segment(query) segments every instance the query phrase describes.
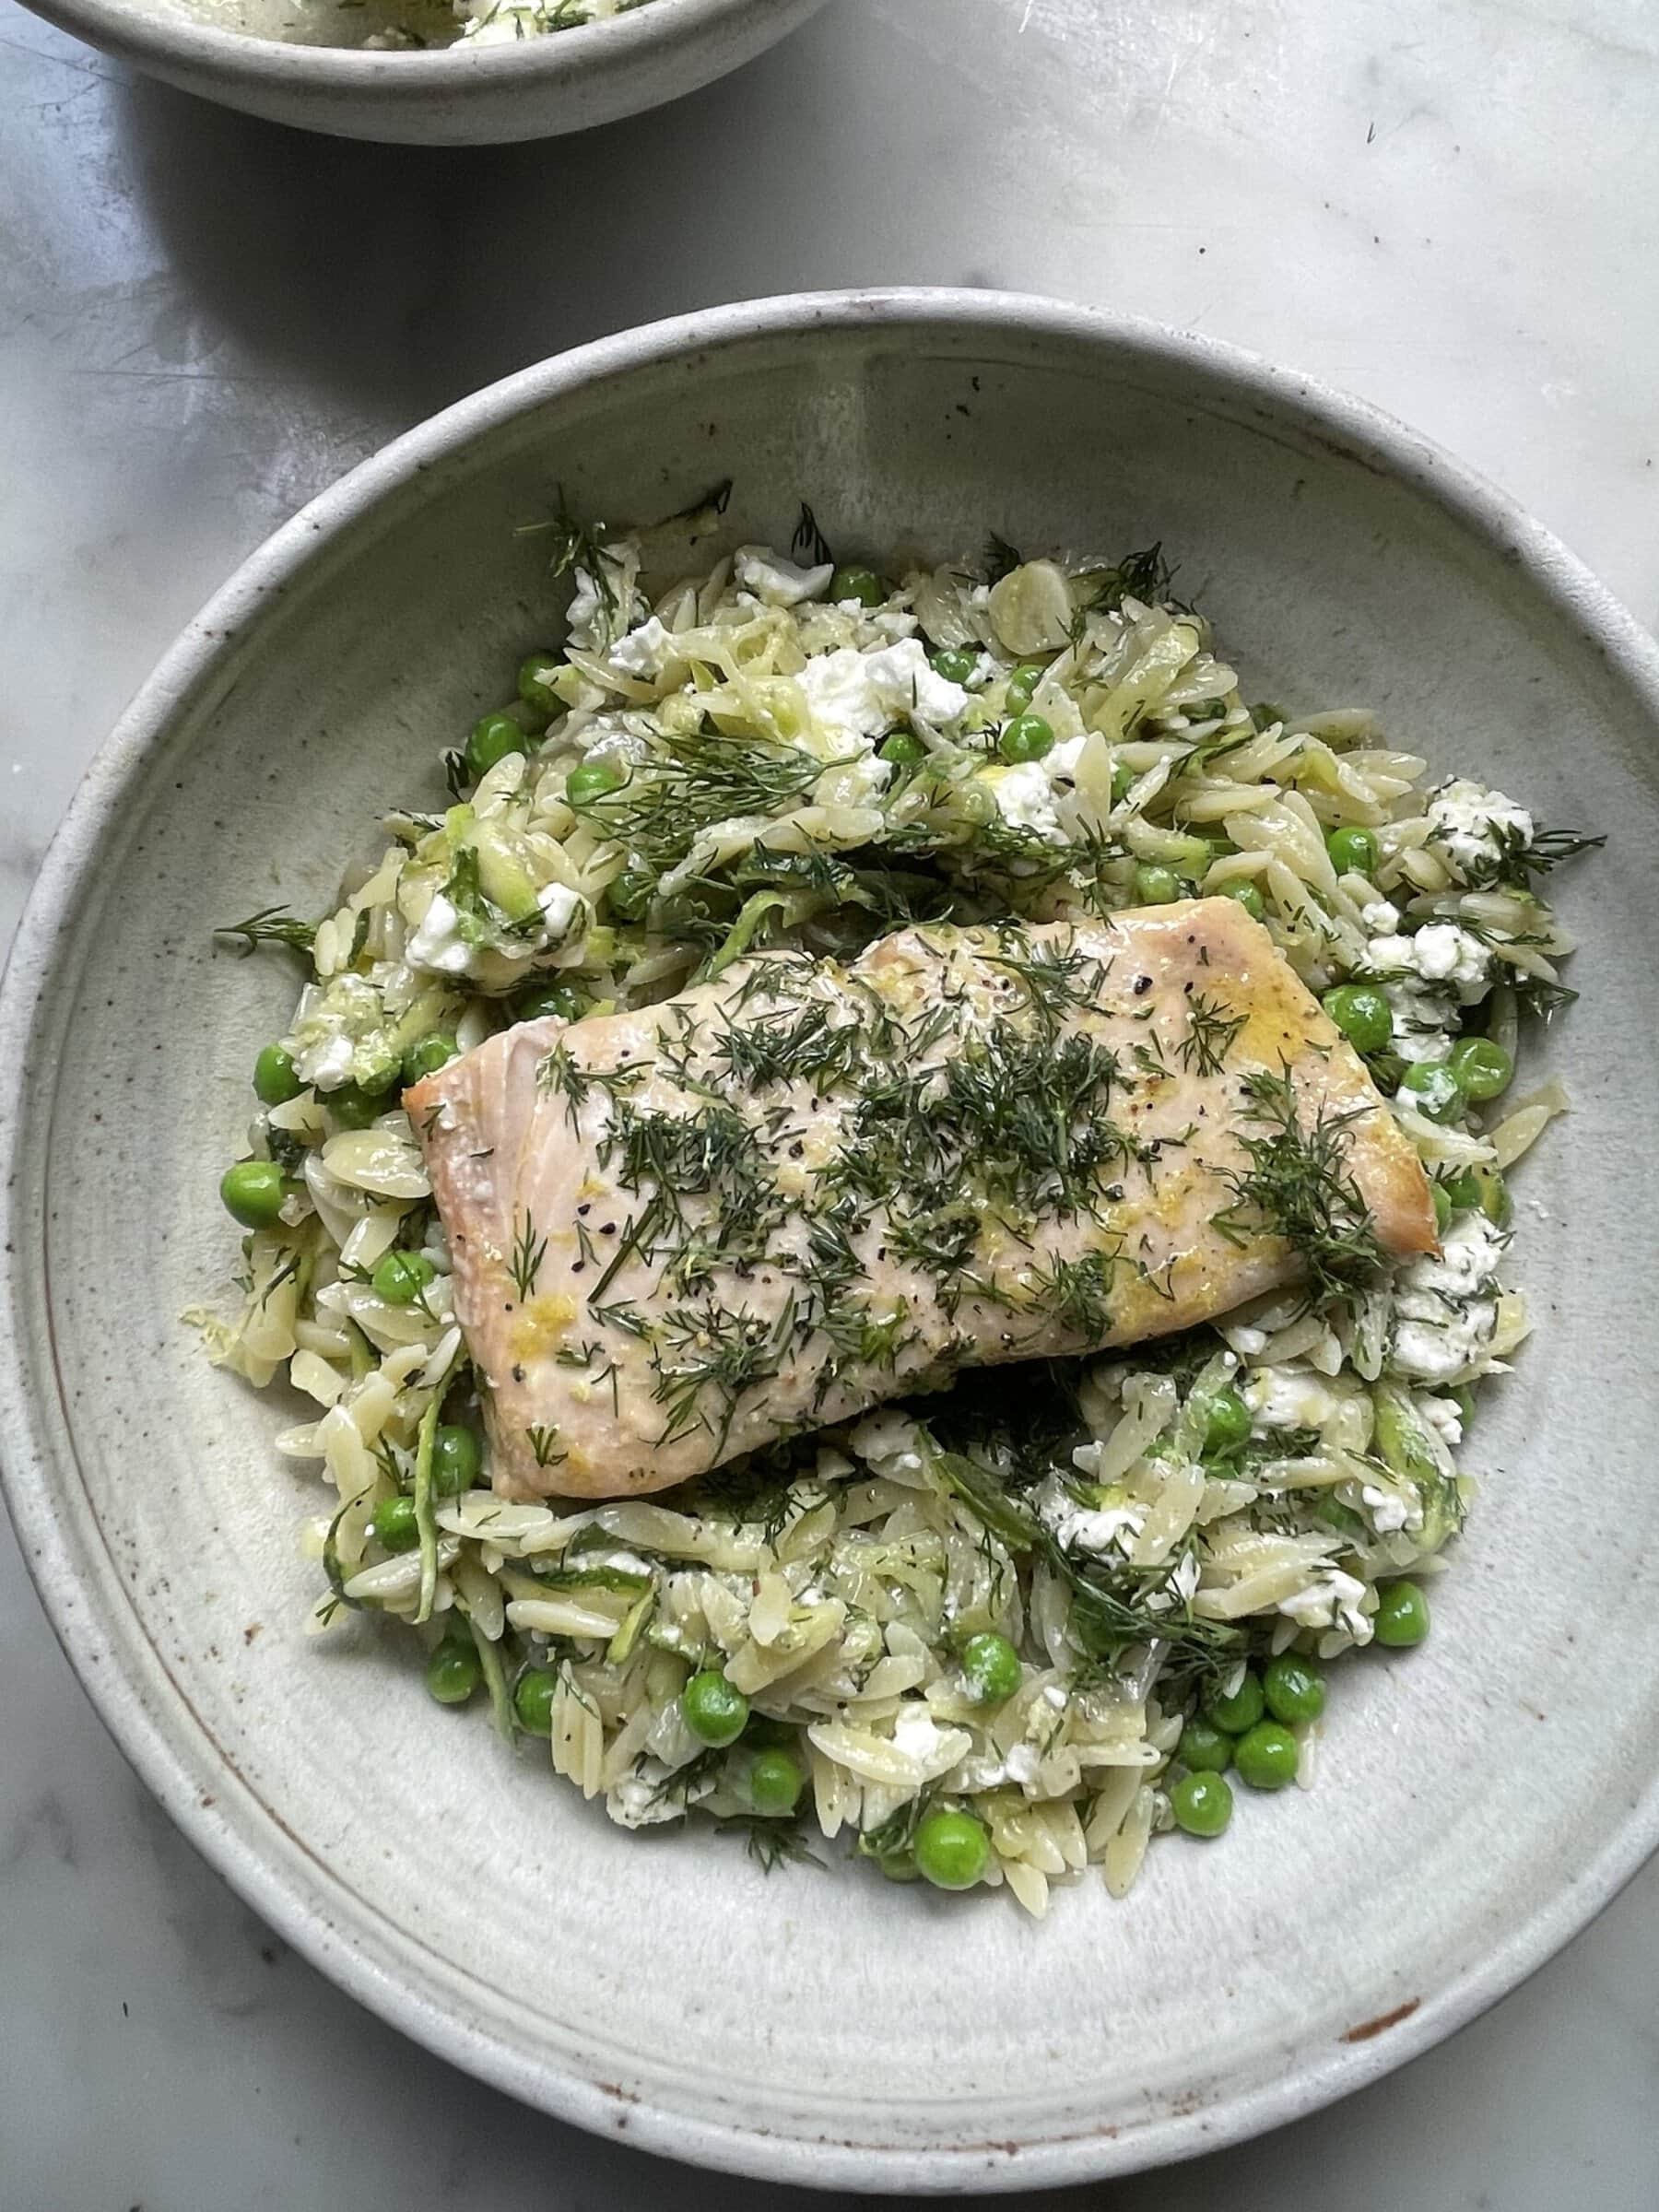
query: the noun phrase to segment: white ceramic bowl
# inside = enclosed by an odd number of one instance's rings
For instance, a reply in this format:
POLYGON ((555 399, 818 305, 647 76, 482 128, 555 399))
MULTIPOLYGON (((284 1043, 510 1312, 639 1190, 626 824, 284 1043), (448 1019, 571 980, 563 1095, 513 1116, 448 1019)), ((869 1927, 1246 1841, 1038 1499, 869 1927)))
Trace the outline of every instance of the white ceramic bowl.
POLYGON ((376 52, 311 42, 335 0, 25 0, 34 12, 155 77, 222 104, 294 126, 359 139, 454 146, 538 139, 610 123, 690 93, 758 55, 825 5, 825 0, 658 0, 620 17, 521 41, 410 52, 376 52), (283 37, 276 28, 298 20, 304 28, 283 37))
POLYGON ((1429 2046, 1512 1985, 1590 1918, 1659 1836, 1659 1635, 1649 1406, 1659 1358, 1643 1177, 1659 1024, 1650 896, 1659 834, 1659 653, 1568 555, 1488 488, 1375 414, 1214 344, 1026 300, 946 293, 801 299, 711 312, 594 346, 497 385, 396 442, 279 531, 176 644, 98 759, 47 861, 0 1000, 0 1443, 22 1543, 61 1638, 112 1730, 173 1817, 257 1910, 322 1968, 413 2036, 530 2101, 641 2145, 770 2177, 914 2192, 1081 2180, 1195 2152, 1310 2110, 1429 2046), (208 926, 278 897, 316 912, 389 797, 438 798, 437 754, 550 626, 543 555, 513 529, 566 495, 611 520, 669 511, 731 473, 733 529, 788 538, 803 494, 841 547, 974 547, 992 527, 1025 547, 1124 548, 1160 535, 1254 685, 1378 706, 1396 734, 1527 797, 1548 821, 1611 830, 1609 852, 1562 886, 1587 995, 1549 1041, 1578 1106, 1524 1170, 1518 1255, 1543 1326, 1469 1446, 1487 1485, 1420 1653, 1338 1670, 1316 1794, 1246 1803, 1224 1846, 1160 1845, 1127 1906, 1089 1879, 1034 1927, 1000 1894, 963 1902, 888 1887, 853 1866, 763 1877, 726 1838, 622 1835, 474 1722, 438 1712, 388 1642, 306 1643, 298 1627, 314 1582, 292 1534, 314 1496, 269 1450, 286 1409, 209 1371, 176 1316, 229 1266, 214 1179, 245 1123, 248 1067, 291 1003, 285 962, 214 957, 208 926))

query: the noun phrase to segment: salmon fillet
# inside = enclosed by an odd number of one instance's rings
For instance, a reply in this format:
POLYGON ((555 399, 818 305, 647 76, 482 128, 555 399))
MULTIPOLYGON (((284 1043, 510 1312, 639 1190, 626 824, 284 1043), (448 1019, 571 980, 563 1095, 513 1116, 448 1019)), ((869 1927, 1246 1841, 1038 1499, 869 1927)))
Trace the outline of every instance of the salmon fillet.
POLYGON ((845 967, 787 952, 760 955, 651 1009, 573 1022, 534 1020, 495 1036, 406 1094, 453 1258, 456 1311, 481 1382, 497 1490, 508 1498, 622 1496, 661 1489, 782 1436, 850 1418, 885 1397, 943 1385, 959 1367, 1118 1347, 1189 1327, 1323 1266, 1435 1249, 1434 1216, 1424 1171, 1360 1062, 1254 920, 1219 897, 1064 924, 907 927, 845 967))

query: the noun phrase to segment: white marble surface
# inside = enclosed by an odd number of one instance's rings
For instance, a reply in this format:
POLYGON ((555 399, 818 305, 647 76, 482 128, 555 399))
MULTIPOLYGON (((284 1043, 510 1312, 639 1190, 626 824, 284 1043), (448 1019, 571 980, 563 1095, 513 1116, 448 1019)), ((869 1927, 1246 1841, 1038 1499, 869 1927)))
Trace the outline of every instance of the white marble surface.
MULTIPOLYGON (((664 115, 551 147, 431 155, 300 138, 150 88, 0 2, 0 944, 78 772, 127 693, 195 604, 282 515, 392 432, 491 376, 584 336, 713 300, 844 282, 967 281, 1068 293, 1243 341, 1367 394, 1458 450, 1548 521, 1650 621, 1659 615, 1659 486, 1653 360, 1659 345, 1659 16, 1638 0, 843 0, 769 60, 664 115)), ((0 2204, 9 2212, 422 2206, 773 2206, 782 2192, 680 2172, 522 2111, 400 2041, 278 1946, 167 1826, 105 1738, 46 1630, 7 1534, 0 1538, 0 2204)), ((1651 1868, 1569 1952, 1450 2046, 1340 2108, 1238 2152, 1097 2194, 1123 2212, 1300 2207, 1648 2211, 1659 2201, 1659 2146, 1646 2112, 1659 2081, 1659 1868, 1651 1868)))

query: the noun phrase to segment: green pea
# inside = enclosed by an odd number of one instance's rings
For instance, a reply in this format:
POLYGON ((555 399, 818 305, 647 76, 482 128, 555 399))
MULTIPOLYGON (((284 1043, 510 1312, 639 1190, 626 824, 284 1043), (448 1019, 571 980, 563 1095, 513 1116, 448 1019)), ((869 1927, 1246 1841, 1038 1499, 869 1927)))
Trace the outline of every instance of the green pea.
POLYGON ((1241 1735, 1260 1722, 1265 1710, 1265 1696, 1260 1677, 1254 1671, 1247 1669, 1237 1688, 1230 1695, 1213 1694, 1204 1700, 1203 1715, 1214 1726, 1231 1735, 1241 1735))
POLYGON ((557 1676, 545 1668, 530 1667, 521 1674, 513 1690, 514 1712, 520 1725, 533 1735, 548 1735, 551 1729, 551 1710, 557 1688, 557 1676))
POLYGON ((1248 878, 1235 877, 1219 887, 1222 895, 1230 898, 1239 904, 1257 922, 1265 922, 1266 907, 1263 892, 1255 882, 1248 878))
POLYGON ((1443 1124, 1456 1121, 1462 1114, 1465 1101, 1462 1086, 1448 1065, 1424 1061, 1409 1064, 1401 1077, 1399 1089, 1409 1096, 1407 1100, 1431 1120, 1443 1124))
POLYGON ((426 1671, 426 1685, 430 1695, 441 1703, 453 1705, 465 1703, 477 1688, 482 1674, 476 1648, 467 1641, 445 1638, 429 1657, 426 1671))
POLYGON ((521 662, 517 676, 518 696, 528 704, 546 713, 553 714, 561 711, 564 703, 550 683, 561 665, 559 657, 550 653, 533 654, 521 662))
POLYGON ((1324 1011, 1355 1049, 1362 1053, 1373 1053, 1384 1049, 1393 1036, 1393 1013, 1388 1000, 1382 990, 1368 984, 1340 984, 1325 994, 1322 1002, 1324 1011))
POLYGON ((1461 1171, 1448 1180, 1446 1187, 1453 1207, 1457 1210, 1480 1210, 1498 1228, 1507 1227, 1512 1217, 1512 1204, 1507 1185, 1500 1171, 1487 1163, 1461 1171))
POLYGON ((1450 1223, 1453 1210, 1453 1199, 1446 1185, 1437 1182, 1432 1187, 1432 1198, 1435 1215, 1437 1234, 1443 1235, 1450 1223))
POLYGON ((958 647, 945 647, 937 650, 930 656, 933 668, 944 678, 959 686, 966 686, 977 673, 980 656, 971 649, 958 647))
POLYGON ((1028 707, 1047 671, 1041 665, 1026 663, 1014 667, 1006 680, 1004 695, 1008 708, 1017 713, 1028 707))
POLYGON ((970 1637, 961 1653, 961 1667, 975 1700, 982 1703, 1002 1703, 1016 1693, 1023 1679, 1023 1670, 1016 1649, 1005 1636, 992 1630, 970 1637))
POLYGON ((1230 1386, 1222 1386, 1207 1397, 1204 1446, 1206 1451, 1226 1452, 1247 1441, 1252 1431, 1252 1414, 1238 1391, 1230 1386))
POLYGON ((457 1041, 452 1034, 437 1032, 411 1045, 405 1053, 402 1065, 402 1077, 405 1088, 411 1087, 443 1066, 460 1052, 457 1041))
POLYGON ((621 787, 629 780, 626 769, 612 760, 601 758, 582 762, 570 772, 565 786, 565 800, 573 808, 579 809, 621 787))
POLYGON ((879 748, 880 759, 902 766, 915 766, 927 758, 926 747, 914 733, 907 730, 895 730, 885 738, 879 748))
POLYGON ((642 918, 649 908, 655 889, 655 878, 647 870, 625 868, 607 885, 606 896, 611 912, 620 920, 630 921, 642 918))
POLYGON ((758 1753, 751 1765, 748 1777, 749 1794, 756 1813, 765 1818, 784 1818, 794 1810, 806 1781, 799 1760, 786 1748, 768 1748, 758 1753))
POLYGON ((543 979, 525 985, 515 994, 511 1003, 515 1018, 521 1021, 549 1018, 573 1021, 582 1018, 594 1003, 592 996, 576 984, 563 979, 543 979))
POLYGON ((702 1743, 720 1748, 737 1740, 748 1720, 748 1700, 717 1669, 705 1669, 690 1677, 681 1694, 681 1710, 688 1727, 702 1743))
POLYGON ((394 1250, 384 1254, 373 1270, 371 1283, 375 1295, 388 1304, 405 1306, 415 1303, 436 1274, 435 1266, 423 1252, 394 1250))
POLYGON ((1232 1738, 1200 1716, 1193 1716, 1183 1726, 1177 1751, 1178 1759, 1192 1771, 1223 1771, 1230 1762, 1233 1749, 1232 1738))
POLYGON ((1170 1794, 1171 1807, 1177 1825, 1187 1834, 1207 1840, 1221 1836, 1230 1823, 1233 1809, 1232 1791, 1219 1771, 1194 1771, 1182 1777, 1172 1785, 1170 1794))
POLYGON ((1122 803, 1136 781, 1135 772, 1125 764, 1120 762, 1113 764, 1111 785, 1111 803, 1114 806, 1122 803))
POLYGON ((345 1130, 359 1130, 369 1127, 386 1109, 383 1099, 374 1097, 356 1083, 348 1083, 324 1095, 323 1102, 338 1128, 345 1130))
POLYGON ((222 1201, 234 1218, 248 1230, 269 1228, 278 1218, 286 1194, 286 1179, 276 1162, 249 1159, 233 1164, 222 1176, 219 1187, 222 1201))
POLYGON ((834 569, 829 587, 829 600, 838 606, 851 600, 866 608, 874 608, 881 605, 887 596, 886 587, 877 574, 868 567, 860 565, 843 565, 834 569))
POLYGON ((469 777, 476 782, 503 759, 513 753, 524 753, 530 742, 521 725, 510 716, 500 713, 492 713, 484 716, 473 725, 465 746, 465 763, 469 777))
POLYGON ((1507 1088, 1514 1074, 1513 1057, 1498 1042, 1483 1037, 1465 1037, 1453 1045, 1447 1065, 1468 1100, 1486 1101, 1497 1098, 1507 1088))
POLYGON ((1049 722, 1041 715, 1028 712, 1021 712, 1005 725, 998 741, 998 747, 1004 758, 1011 761, 1020 762, 1041 759, 1052 750, 1054 743, 1054 733, 1049 722))
POLYGON ((1143 905, 1159 905, 1178 900, 1182 895, 1182 884, 1173 870, 1163 865, 1141 864, 1136 866, 1135 876, 1135 895, 1137 902, 1143 905))
POLYGON ((461 1425, 441 1425, 435 1432, 432 1459, 432 1486, 440 1496, 454 1496, 477 1485, 482 1470, 482 1449, 476 1430, 461 1425))
POLYGON ((1380 859, 1379 842, 1373 831, 1364 827, 1351 826, 1333 830, 1325 840, 1327 853, 1337 874, 1355 873, 1370 878, 1373 877, 1380 859))
POLYGON ((418 1544, 419 1535, 414 1501, 411 1498, 398 1495, 382 1500, 373 1508, 372 1525, 374 1535, 386 1550, 395 1553, 409 1551, 418 1544))
POLYGON ((952 1891, 965 1890, 975 1885, 984 1874, 990 1856, 989 1838, 983 1824, 968 1813, 940 1808, 927 1813, 917 1827, 914 1841, 914 1861, 921 1875, 935 1887, 952 1891))
POLYGON ((275 1106, 292 1100, 303 1088, 289 1053, 280 1043, 271 1043, 262 1049, 255 1060, 253 1083, 257 1097, 265 1106, 275 1106))
POLYGON ((877 1856, 877 1864, 883 1876, 890 1881, 902 1884, 913 1883, 921 1877, 912 1852, 900 1850, 877 1856))
POLYGON ((1287 1724, 1317 1719, 1324 1711, 1326 1698, 1325 1681, 1320 1670, 1309 1661, 1287 1651, 1274 1657, 1264 1670, 1263 1681, 1266 1708, 1276 1720, 1287 1724))
POLYGON ((1376 1641, 1388 1648, 1410 1648, 1423 1641, 1430 1629, 1430 1605, 1420 1585, 1404 1579, 1387 1583, 1380 1589, 1378 1606, 1372 1626, 1376 1641))
POLYGON ((1254 1790, 1268 1791, 1279 1790, 1295 1780, 1300 1754, 1295 1738, 1286 1727, 1275 1721, 1262 1720, 1246 1732, 1235 1746, 1234 1763, 1241 1779, 1254 1790))

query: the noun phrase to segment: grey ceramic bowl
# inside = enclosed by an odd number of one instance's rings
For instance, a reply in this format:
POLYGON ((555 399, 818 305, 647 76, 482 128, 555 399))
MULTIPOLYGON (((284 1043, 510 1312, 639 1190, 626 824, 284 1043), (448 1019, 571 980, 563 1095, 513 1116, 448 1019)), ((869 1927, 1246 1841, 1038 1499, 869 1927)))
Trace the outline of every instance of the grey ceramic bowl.
MULTIPOLYGON (((394 0, 25 0, 34 12, 155 77, 222 104, 294 126, 360 139, 453 146, 538 139, 606 124, 692 92, 756 56, 825 5, 825 0, 658 0, 621 17, 518 42, 409 52, 371 52, 319 42, 335 8, 349 4, 359 25, 400 18, 394 0)), ((447 15, 445 0, 415 0, 427 13, 447 15)))
POLYGON ((495 386, 401 440, 280 530, 176 644, 98 759, 46 863, 0 1001, 0 1432, 17 1527, 57 1631, 110 1726, 171 1814, 256 1909, 325 1971, 412 2035, 525 2100, 634 2143, 782 2181, 950 2191, 1077 2180, 1188 2155, 1307 2112, 1431 2045, 1525 1975, 1602 1905, 1659 1837, 1659 1609, 1652 1497, 1653 1239, 1631 1182, 1652 1115, 1659 984, 1651 951, 1651 855, 1659 844, 1659 653, 1562 548, 1438 453, 1366 409, 1214 344, 1026 300, 945 293, 799 299, 707 313, 588 347, 495 386), (763 1877, 726 1838, 622 1835, 487 1730, 431 1707, 414 1669, 371 1636, 323 1649, 298 1628, 314 1581, 292 1534, 317 1494, 274 1459, 269 1438, 291 1412, 206 1368, 177 1313, 226 1275, 232 1244, 213 1185, 248 1113, 251 1060, 291 1003, 285 962, 214 957, 208 926, 277 898, 315 912, 388 799, 436 800, 436 754, 549 629, 549 590, 532 522, 556 495, 612 519, 672 510, 732 474, 732 529, 788 538, 803 494, 841 547, 975 547, 992 527, 1026 547, 1167 546, 1248 675, 1299 701, 1369 700, 1399 735, 1527 797, 1549 822, 1610 829, 1610 850, 1561 888, 1583 935, 1583 1003, 1548 1040, 1578 1104, 1524 1171, 1518 1256, 1542 1325, 1469 1447, 1486 1488, 1420 1653, 1338 1671, 1316 1793, 1245 1804, 1225 1845, 1162 1844, 1126 1906, 1089 1879, 1034 1927, 1001 1895, 963 1902, 888 1887, 853 1867, 763 1877))

